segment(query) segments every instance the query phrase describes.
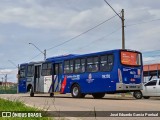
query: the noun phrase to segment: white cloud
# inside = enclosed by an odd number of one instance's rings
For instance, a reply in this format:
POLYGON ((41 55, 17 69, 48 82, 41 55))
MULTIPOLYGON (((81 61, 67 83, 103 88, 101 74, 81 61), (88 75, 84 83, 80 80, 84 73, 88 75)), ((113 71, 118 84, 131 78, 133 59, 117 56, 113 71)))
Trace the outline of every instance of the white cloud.
POLYGON ((2 69, 1 71, 0 69, 0 74, 16 74, 17 73, 17 69, 2 69))
MULTIPOLYGON (((34 43, 43 50, 49 48, 65 41, 85 31, 103 21, 109 18, 115 14, 111 9, 104 1, 92 0, 84 0, 86 1, 78 0, 61 0, 57 1, 47 0, 0 0, 0 40, 1 50, 0 54, 2 66, 10 67, 8 61, 9 59, 14 60, 18 63, 22 63, 26 61, 39 53, 40 52, 28 45, 28 42, 32 42, 34 43)), ((115 18, 92 31, 76 39, 57 48, 47 52, 47 56, 58 55, 68 53, 87 53, 95 51, 99 51, 104 50, 121 48, 121 30, 109 36, 109 34, 114 31, 121 26, 121 20, 116 16, 115 18), (97 40, 105 35, 107 36, 102 40, 97 40)), ((107 2, 109 2, 118 13, 119 13, 123 7, 125 11, 125 25, 147 21, 160 18, 159 0, 152 1, 148 0, 133 0, 135 1, 125 0, 121 1, 117 0, 111 1, 111 0, 107 2)), ((159 36, 160 30, 159 26, 159 21, 149 23, 136 25, 128 27, 126 26, 125 30, 126 48, 147 51, 152 50, 159 49, 159 36)), ((38 61, 43 59, 43 54, 33 60, 38 61)), ((149 60, 156 59, 154 58, 144 58, 149 60)), ((13 72, 8 70, 8 73, 13 72)))

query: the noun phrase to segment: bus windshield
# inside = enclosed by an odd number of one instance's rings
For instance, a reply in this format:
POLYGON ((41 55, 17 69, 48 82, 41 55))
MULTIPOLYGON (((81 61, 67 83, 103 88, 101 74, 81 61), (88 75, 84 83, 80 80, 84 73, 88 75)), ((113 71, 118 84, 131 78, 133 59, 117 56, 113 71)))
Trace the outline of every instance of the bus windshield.
POLYGON ((26 75, 26 66, 21 66, 20 68, 20 72, 19 70, 20 74, 19 72, 20 78, 25 78, 26 77, 25 73, 26 75))
POLYGON ((136 52, 126 51, 121 51, 121 62, 123 65, 136 66, 140 66, 141 64, 141 54, 136 52))

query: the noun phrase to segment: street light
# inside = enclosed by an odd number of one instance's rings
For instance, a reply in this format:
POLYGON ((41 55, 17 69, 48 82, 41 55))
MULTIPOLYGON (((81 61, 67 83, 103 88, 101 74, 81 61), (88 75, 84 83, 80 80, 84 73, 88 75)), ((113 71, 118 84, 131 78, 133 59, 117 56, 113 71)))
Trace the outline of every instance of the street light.
POLYGON ((32 45, 41 52, 44 56, 44 62, 46 59, 46 50, 45 48, 44 52, 39 49, 35 44, 31 43, 28 44, 32 45))

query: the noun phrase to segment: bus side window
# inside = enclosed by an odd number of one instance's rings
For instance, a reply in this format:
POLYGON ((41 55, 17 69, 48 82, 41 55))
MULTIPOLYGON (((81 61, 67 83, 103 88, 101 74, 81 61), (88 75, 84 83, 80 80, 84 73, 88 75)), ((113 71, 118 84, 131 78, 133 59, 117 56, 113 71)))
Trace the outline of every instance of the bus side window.
POLYGON ((33 65, 29 65, 27 69, 27 77, 32 77, 34 74, 34 66, 33 65))
POLYGON ((106 71, 107 65, 107 55, 103 55, 105 56, 101 56, 100 69, 100 71, 106 71))
POLYGON ((81 69, 80 66, 80 59, 76 59, 75 62, 75 66, 74 67, 75 73, 77 73, 81 72, 80 69, 81 69))
POLYGON ((42 66, 42 73, 41 71, 42 76, 48 76, 52 74, 52 63, 44 63, 42 66))
POLYGON ((70 60, 70 65, 69 69, 70 69, 69 73, 73 73, 73 60, 70 60))
POLYGON ((69 61, 65 61, 64 64, 64 74, 68 74, 70 70, 69 69, 69 61))
POLYGON ((58 64, 55 64, 55 66, 54 75, 58 75, 58 64))
POLYGON ((98 57, 94 57, 93 59, 94 63, 93 67, 94 65, 94 67, 92 71, 95 72, 97 72, 99 69, 99 58, 98 57))
POLYGON ((87 72, 92 72, 92 69, 93 61, 91 57, 89 58, 87 58, 87 72))
POLYGON ((59 64, 59 73, 61 76, 63 69, 62 64, 59 64))
POLYGON ((100 71, 110 71, 112 69, 113 65, 113 58, 114 60, 113 55, 105 55, 101 56, 100 62, 101 60, 100 65, 100 71))
POLYGON ((108 55, 108 70, 110 71, 112 69, 113 65, 113 55, 108 55))
POLYGON ((80 70, 81 73, 85 72, 85 59, 81 59, 81 72, 80 70))
POLYGON ((87 72, 97 72, 99 69, 99 58, 97 57, 89 57, 91 58, 87 58, 87 72))

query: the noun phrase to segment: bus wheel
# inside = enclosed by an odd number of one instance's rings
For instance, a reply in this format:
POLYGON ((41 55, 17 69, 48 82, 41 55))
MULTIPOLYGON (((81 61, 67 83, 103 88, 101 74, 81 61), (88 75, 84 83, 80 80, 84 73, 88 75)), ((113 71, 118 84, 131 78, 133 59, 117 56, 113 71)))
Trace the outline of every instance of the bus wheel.
POLYGON ((104 97, 105 95, 105 93, 94 93, 91 95, 95 98, 93 99, 99 99, 104 97))
POLYGON ((34 97, 33 87, 31 87, 30 92, 30 97, 34 97))
POLYGON ((54 97, 54 93, 50 93, 50 97, 54 97))
POLYGON ((144 99, 149 99, 151 97, 147 96, 143 96, 144 99))
POLYGON ((141 92, 142 91, 135 91, 133 94, 133 96, 137 99, 141 99, 143 96, 141 92))
POLYGON ((78 84, 74 84, 71 89, 71 93, 73 98, 84 98, 85 96, 85 94, 83 94, 80 92, 80 88, 78 84))

